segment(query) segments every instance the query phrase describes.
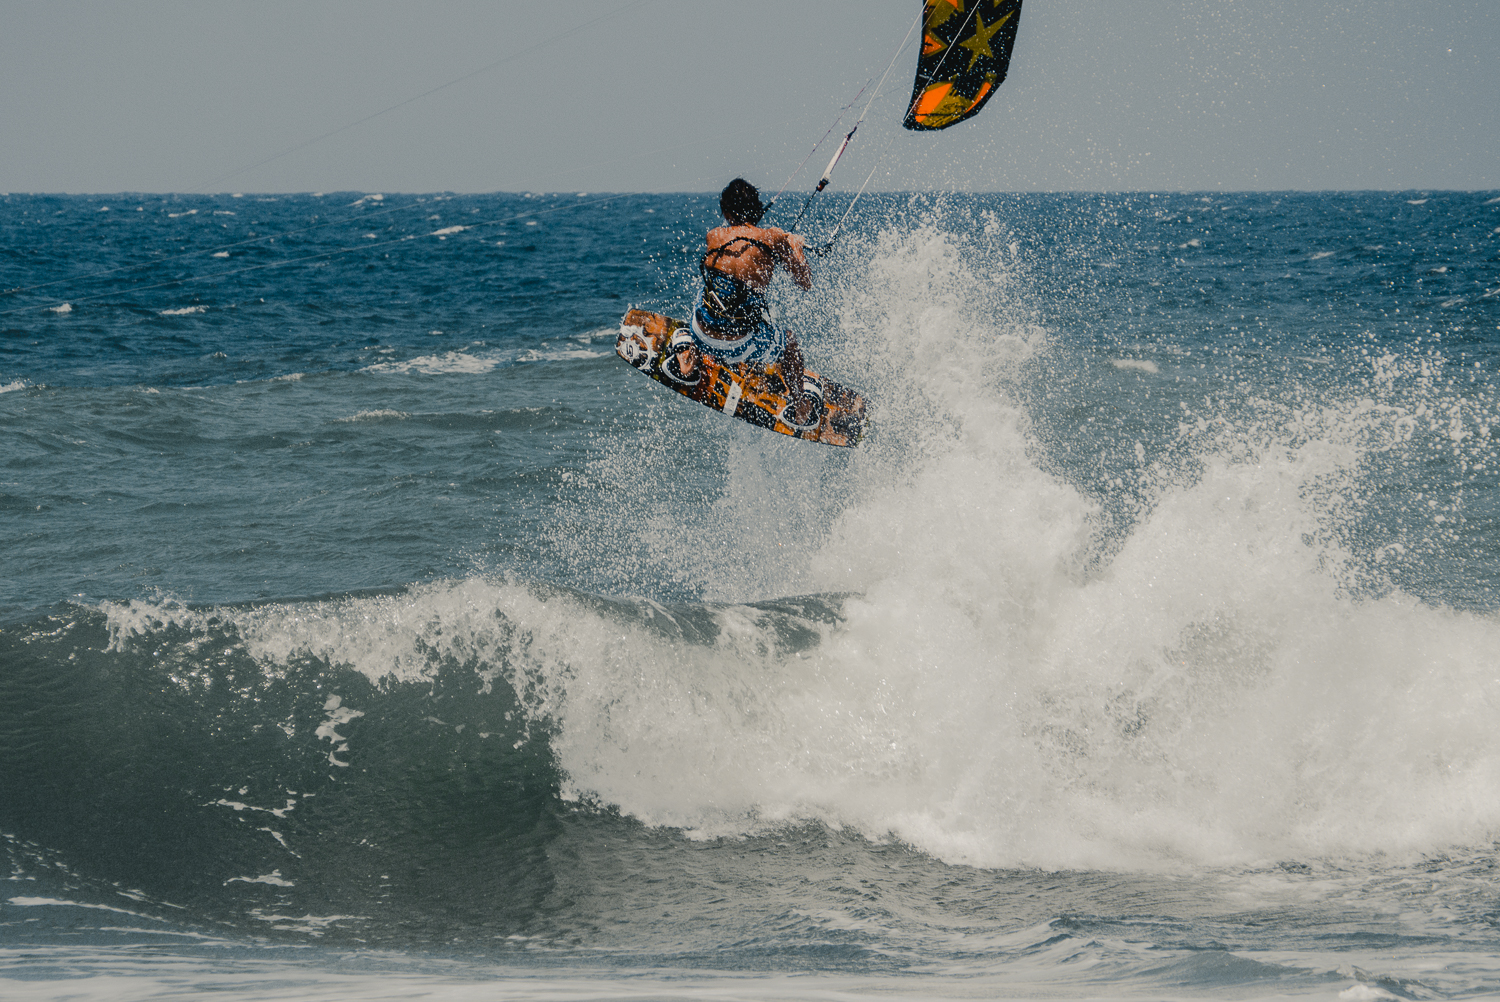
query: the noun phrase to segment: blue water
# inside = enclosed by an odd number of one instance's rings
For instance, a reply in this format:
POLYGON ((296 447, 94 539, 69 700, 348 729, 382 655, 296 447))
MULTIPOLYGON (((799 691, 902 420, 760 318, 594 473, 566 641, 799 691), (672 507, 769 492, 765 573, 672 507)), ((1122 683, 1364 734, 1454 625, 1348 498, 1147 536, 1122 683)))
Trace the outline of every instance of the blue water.
MULTIPOLYGON (((1500 482, 1500 200, 1494 192, 868 196, 809 294, 774 289, 814 368, 864 391, 876 425, 857 450, 822 448, 746 426, 672 395, 614 358, 618 320, 630 304, 683 316, 715 199, 698 195, 0 196, 0 848, 0 995, 11 998, 623 997, 1469 998, 1500 993, 1500 482)), ((825 231, 843 205, 833 196, 812 223, 825 231)))

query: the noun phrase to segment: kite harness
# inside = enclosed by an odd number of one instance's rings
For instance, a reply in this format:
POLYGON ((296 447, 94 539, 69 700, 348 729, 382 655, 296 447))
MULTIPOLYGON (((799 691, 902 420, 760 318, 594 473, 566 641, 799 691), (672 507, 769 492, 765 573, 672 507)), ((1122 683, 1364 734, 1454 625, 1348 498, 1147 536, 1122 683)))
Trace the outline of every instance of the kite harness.
POLYGON ((708 262, 726 254, 737 257, 747 248, 730 251, 731 246, 742 244, 760 249, 774 260, 774 251, 769 245, 749 237, 740 236, 708 251, 700 262, 703 287, 694 309, 690 326, 694 336, 705 350, 724 361, 732 363, 747 361, 762 365, 777 361, 786 348, 785 335, 770 322, 767 302, 763 294, 741 279, 713 266, 708 262))
MULTIPOLYGON (((703 279, 703 308, 710 326, 725 334, 747 333, 765 320, 767 311, 764 296, 738 277, 710 265, 708 261, 730 253, 729 248, 741 243, 760 249, 774 262, 775 252, 769 245, 749 237, 735 237, 708 251, 700 262, 700 273, 703 279)), ((731 253, 734 258, 744 254, 744 248, 731 253)))

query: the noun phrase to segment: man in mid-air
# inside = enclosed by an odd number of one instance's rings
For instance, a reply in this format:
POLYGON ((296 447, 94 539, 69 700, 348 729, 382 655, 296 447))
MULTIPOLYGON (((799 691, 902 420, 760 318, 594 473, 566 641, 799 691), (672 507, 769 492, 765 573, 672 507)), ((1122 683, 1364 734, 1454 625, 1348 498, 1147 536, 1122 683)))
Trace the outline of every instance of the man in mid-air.
POLYGON ((798 429, 813 427, 820 418, 821 389, 812 378, 804 379, 804 362, 797 340, 791 331, 780 330, 770 322, 764 293, 779 262, 801 289, 811 289, 812 278, 801 237, 776 228, 758 226, 765 210, 755 186, 737 177, 721 193, 720 206, 727 225, 710 230, 705 237, 709 248, 700 263, 703 285, 691 319, 691 337, 679 331, 669 346, 684 374, 692 369, 691 351, 695 348, 727 364, 747 363, 763 370, 777 362, 791 402, 780 417, 798 429))

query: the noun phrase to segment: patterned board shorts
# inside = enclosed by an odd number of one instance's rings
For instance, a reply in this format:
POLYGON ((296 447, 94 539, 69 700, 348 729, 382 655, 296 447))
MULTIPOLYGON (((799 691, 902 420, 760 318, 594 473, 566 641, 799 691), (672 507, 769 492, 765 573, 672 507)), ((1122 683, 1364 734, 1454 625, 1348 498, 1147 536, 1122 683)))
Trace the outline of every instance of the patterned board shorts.
POLYGON ((740 326, 738 331, 746 331, 746 335, 732 340, 719 337, 710 332, 710 326, 716 326, 712 314, 707 311, 700 293, 691 318, 690 327, 695 340, 701 350, 728 364, 746 362, 758 368, 764 368, 780 360, 786 348, 786 334, 763 317, 752 325, 740 326))

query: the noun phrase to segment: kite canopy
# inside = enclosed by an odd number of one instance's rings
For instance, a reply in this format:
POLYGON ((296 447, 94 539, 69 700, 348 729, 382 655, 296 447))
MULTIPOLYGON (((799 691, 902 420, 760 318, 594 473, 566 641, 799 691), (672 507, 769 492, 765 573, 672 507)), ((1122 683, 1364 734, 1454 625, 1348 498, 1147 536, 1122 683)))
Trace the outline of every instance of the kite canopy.
POLYGON ((923 15, 924 27, 922 45, 912 97, 903 126, 911 130, 931 131, 945 128, 975 115, 1005 79, 1016 35, 1022 0, 926 0, 923 15))

